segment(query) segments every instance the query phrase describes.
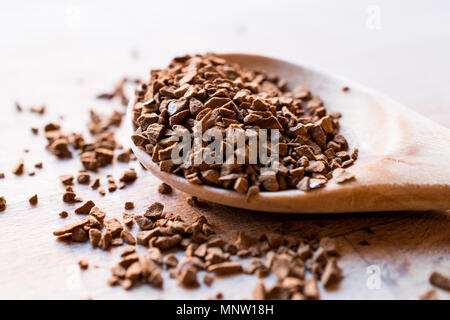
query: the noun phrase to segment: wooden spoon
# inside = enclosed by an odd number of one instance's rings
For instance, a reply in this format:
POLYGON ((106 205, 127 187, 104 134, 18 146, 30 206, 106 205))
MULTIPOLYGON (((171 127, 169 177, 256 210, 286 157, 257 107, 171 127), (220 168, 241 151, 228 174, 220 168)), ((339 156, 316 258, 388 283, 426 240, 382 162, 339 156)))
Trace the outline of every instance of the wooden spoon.
MULTIPOLYGON (((347 169, 356 176, 356 180, 337 185, 333 179, 328 182, 325 187, 308 192, 297 190, 290 190, 275 192, 262 192, 246 201, 245 196, 234 191, 210 186, 189 183, 182 177, 160 171, 158 166, 151 161, 151 156, 131 143, 132 149, 140 162, 158 178, 174 187, 198 198, 230 206, 254 210, 284 213, 329 213, 450 209, 450 130, 424 117, 383 95, 356 83, 306 67, 267 57, 241 54, 225 54, 220 56, 247 68, 256 68, 265 70, 271 74, 277 74, 292 86, 302 84, 309 88, 313 94, 320 96, 329 112, 342 112, 340 132, 347 138, 351 149, 355 147, 359 148, 359 156, 354 165, 347 169), (346 92, 342 91, 344 86, 350 89, 346 92)), ((130 116, 135 102, 131 99, 127 112, 127 129, 130 138, 135 129, 130 116)))

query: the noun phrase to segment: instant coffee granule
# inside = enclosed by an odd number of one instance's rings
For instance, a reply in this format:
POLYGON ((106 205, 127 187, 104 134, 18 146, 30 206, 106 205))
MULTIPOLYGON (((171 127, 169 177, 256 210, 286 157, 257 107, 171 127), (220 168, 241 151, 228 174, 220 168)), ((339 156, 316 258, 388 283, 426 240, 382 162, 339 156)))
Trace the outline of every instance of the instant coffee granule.
POLYGON ((4 196, 0 196, 0 212, 5 211, 7 206, 6 200, 4 196))
POLYGON ((33 196, 29 198, 29 201, 30 205, 35 206, 38 204, 38 197, 36 193, 34 196, 33 194, 33 196))
MULTIPOLYGON (((339 169, 337 182, 342 183, 354 179, 353 175, 344 169, 352 165, 356 158, 358 152, 348 153, 348 141, 339 132, 339 113, 328 113, 320 98, 312 94, 308 88, 298 84, 292 91, 288 88, 287 83, 275 75, 270 75, 260 70, 248 70, 211 54, 179 57, 174 59, 167 68, 160 70, 152 70, 150 81, 142 84, 136 92, 136 100, 133 113, 133 121, 137 129, 132 138, 134 144, 151 155, 153 161, 159 165, 160 170, 182 176, 192 183, 209 185, 234 190, 240 193, 253 195, 261 190, 274 191, 296 188, 306 192, 310 190, 323 187, 333 176, 334 170, 339 169), (203 133, 210 128, 215 128, 225 140, 227 129, 242 131, 253 129, 259 137, 261 129, 279 130, 279 162, 251 164, 248 158, 249 137, 246 137, 245 150, 236 150, 230 158, 222 157, 220 166, 216 163, 211 164, 204 160, 199 163, 194 162, 195 156, 191 151, 186 155, 182 164, 176 164, 171 157, 172 152, 179 142, 172 138, 187 131, 192 134, 199 130, 203 133), (241 152, 245 155, 245 164, 238 164, 238 158, 241 152), (272 168, 264 174, 262 169, 272 168)), ((203 143, 201 149, 204 155, 217 156, 214 150, 203 143)), ((194 141, 193 134, 190 141, 194 141)))

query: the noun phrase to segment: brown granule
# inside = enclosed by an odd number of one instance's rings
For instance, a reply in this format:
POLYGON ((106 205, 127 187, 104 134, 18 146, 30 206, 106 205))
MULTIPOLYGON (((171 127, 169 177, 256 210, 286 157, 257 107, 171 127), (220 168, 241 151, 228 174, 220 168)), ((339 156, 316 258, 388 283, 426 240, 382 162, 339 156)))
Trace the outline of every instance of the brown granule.
POLYGON ((17 102, 13 103, 15 104, 15 107, 18 112, 22 112, 23 110, 22 106, 17 102))
POLYGON ((5 211, 7 206, 6 200, 4 196, 0 196, 0 212, 5 211))
POLYGON ((130 245, 134 245, 136 244, 136 240, 132 234, 128 231, 126 230, 122 230, 120 235, 123 241, 124 242, 130 245))
POLYGON ((5 174, 4 173, 0 173, 0 179, 4 179, 5 178, 5 174))
POLYGON ((103 196, 107 193, 106 192, 101 186, 100 188, 99 186, 98 191, 101 196, 103 196))
POLYGON ((34 166, 36 167, 34 168, 42 169, 43 167, 43 163, 41 162, 36 163, 34 166))
POLYGON ((61 211, 59 214, 60 217, 62 218, 66 218, 68 216, 68 212, 66 211, 61 211))
POLYGON ((191 206, 195 207, 198 206, 198 201, 197 197, 191 196, 190 196, 186 198, 186 203, 190 205, 191 206))
POLYGON ((121 103, 123 106, 127 106, 129 98, 125 95, 125 91, 124 88, 127 83, 139 83, 139 81, 134 79, 123 78, 115 87, 113 91, 112 92, 108 92, 102 93, 97 95, 97 99, 101 99, 110 100, 114 99, 116 97, 120 99, 121 103))
POLYGON ((419 300, 439 300, 437 296, 436 290, 432 289, 429 290, 419 296, 419 300))
MULTIPOLYGON (((341 166, 345 168, 353 165, 354 159, 350 159, 347 140, 339 132, 338 114, 329 114, 320 99, 303 86, 299 85, 292 91, 287 90, 287 85, 276 76, 269 75, 259 70, 248 70, 210 54, 175 58, 166 69, 151 71, 151 79, 136 91, 133 119, 136 129, 135 134, 131 137, 135 145, 149 153, 162 171, 180 175, 192 183, 209 185, 234 190, 240 193, 255 195, 259 190, 274 191, 297 188, 306 192, 310 190, 323 187, 332 176, 332 171, 341 166), (261 174, 262 164, 238 164, 236 160, 232 166, 203 163, 189 166, 175 164, 171 159, 171 152, 179 142, 169 143, 170 136, 174 133, 186 130, 191 133, 200 130, 194 121, 202 124, 202 131, 215 127, 224 137, 227 129, 232 128, 243 132, 247 129, 278 129, 280 133, 279 145, 280 159, 275 170, 261 174)), ((348 181, 351 177, 341 175, 341 182, 348 181)), ((234 157, 238 156, 236 151, 234 157)))
POLYGON ((125 171, 124 171, 120 177, 119 180, 120 181, 128 184, 134 182, 137 178, 137 174, 135 170, 134 169, 130 169, 125 171))
POLYGON ((32 127, 31 130, 32 134, 37 135, 39 134, 39 129, 35 127, 32 127))
POLYGON ((123 213, 122 215, 123 219, 123 223, 129 228, 131 228, 133 226, 135 215, 131 213, 123 213))
POLYGON ((71 185, 73 185, 74 176, 72 175, 66 174, 68 175, 61 175, 59 178, 62 184, 66 186, 71 185))
POLYGON ((118 153, 117 160, 119 162, 126 163, 130 162, 131 158, 130 154, 131 152, 132 151, 128 150, 123 152, 119 154, 118 153))
POLYGON ((172 192, 172 187, 169 185, 165 183, 161 183, 158 187, 158 192, 162 194, 171 194, 172 192))
POLYGON ((68 136, 64 134, 60 131, 60 125, 50 123, 46 125, 44 129, 46 138, 48 143, 46 149, 60 159, 68 158, 72 158, 72 153, 69 148, 69 140, 68 136))
POLYGON ((90 176, 88 172, 86 171, 80 171, 77 176, 77 182, 80 184, 86 185, 89 184, 90 180, 90 176))
POLYGON ((98 189, 99 188, 101 184, 100 183, 100 177, 99 179, 98 177, 94 179, 90 185, 90 187, 94 190, 98 189))
POLYGON ((126 203, 125 201, 124 209, 127 210, 131 210, 135 208, 134 202, 128 201, 126 203))
POLYGON ((34 196, 33 194, 33 196, 29 198, 29 201, 30 205, 35 206, 38 204, 38 197, 36 193, 34 196))
POLYGON ((450 278, 437 271, 433 271, 435 272, 432 272, 429 278, 429 282, 436 287, 437 287, 444 290, 450 291, 450 278))
POLYGON ((90 229, 88 233, 89 236, 89 240, 93 248, 96 248, 99 244, 101 240, 102 236, 102 234, 100 230, 92 228, 94 229, 90 229))
POLYGON ((78 263, 81 270, 87 270, 89 266, 88 261, 86 260, 80 260, 78 263))
POLYGON ((35 171, 32 171, 27 174, 30 176, 34 176, 36 174, 35 171))
POLYGON ((16 175, 18 176, 23 174, 24 172, 24 160, 22 159, 20 159, 16 164, 12 172, 16 175))
POLYGON ((211 286, 214 281, 215 278, 212 276, 208 274, 205 274, 203 278, 203 282, 208 286, 211 286))
POLYGON ((90 200, 86 202, 81 206, 73 211, 77 214, 88 214, 95 205, 95 203, 91 200, 90 200))
POLYGON ((40 115, 44 114, 46 110, 46 106, 45 105, 41 105, 43 106, 37 107, 34 106, 30 107, 30 112, 40 114, 40 115))

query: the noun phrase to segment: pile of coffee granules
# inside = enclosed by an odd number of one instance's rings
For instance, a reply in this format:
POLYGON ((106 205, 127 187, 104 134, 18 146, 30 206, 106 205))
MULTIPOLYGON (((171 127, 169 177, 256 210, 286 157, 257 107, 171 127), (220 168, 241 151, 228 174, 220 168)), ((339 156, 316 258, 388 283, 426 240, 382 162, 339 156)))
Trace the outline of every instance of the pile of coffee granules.
POLYGON ((93 248, 108 250, 113 246, 127 245, 121 252, 122 259, 111 269, 112 275, 108 282, 111 286, 120 285, 127 290, 138 284, 148 284, 157 288, 164 288, 162 272, 166 272, 183 287, 191 288, 201 286, 197 273, 204 270, 203 283, 208 286, 221 277, 245 273, 263 279, 272 273, 276 275, 279 282, 266 290, 263 280, 259 281, 253 291, 254 299, 320 299, 317 279, 326 287, 341 281, 342 271, 337 265, 338 253, 334 242, 331 238, 313 239, 305 239, 286 230, 280 230, 262 234, 257 240, 242 232, 238 233, 236 240, 232 244, 226 241, 214 231, 215 229, 202 214, 188 224, 178 215, 166 212, 162 203, 156 202, 149 206, 143 215, 123 214, 123 224, 116 218, 106 219, 106 214, 90 200, 75 210, 77 214, 88 215, 84 218, 54 231, 54 235, 61 239, 78 242, 90 242, 93 248), (135 245, 148 247, 147 254, 137 253, 135 245), (129 231, 135 222, 140 230, 134 235, 129 231), (183 258, 179 260, 175 255, 176 252, 183 252, 183 258), (245 267, 242 262, 247 258, 252 259, 245 267))
MULTIPOLYGON (((289 90, 285 81, 259 70, 247 70, 211 54, 175 58, 166 69, 151 71, 151 79, 137 90, 133 114, 136 131, 132 138, 134 144, 150 154, 153 161, 159 165, 160 170, 185 177, 189 182, 236 190, 241 193, 254 194, 260 191, 276 191, 295 188, 305 191, 322 187, 334 176, 338 184, 350 180, 355 177, 344 169, 352 165, 358 154, 357 148, 349 153, 347 140, 339 132, 338 112, 329 114, 318 96, 314 96, 305 86, 297 85, 293 91, 289 90), (223 159, 222 165, 209 164, 204 161, 199 164, 194 163, 194 154, 187 155, 188 163, 176 164, 171 158, 171 153, 178 143, 170 138, 176 133, 186 129, 192 134, 195 130, 200 122, 202 132, 214 127, 220 131, 225 139, 227 129, 243 130, 278 129, 280 133, 278 148, 280 157, 278 163, 250 164, 247 157, 245 164, 237 164, 238 150, 233 155, 232 164, 225 163, 228 159, 223 159), (269 167, 277 169, 270 172, 261 173, 262 168, 269 167)), ((204 144, 202 151, 212 153, 204 144)), ((247 156, 249 144, 247 136, 246 144, 247 156)))

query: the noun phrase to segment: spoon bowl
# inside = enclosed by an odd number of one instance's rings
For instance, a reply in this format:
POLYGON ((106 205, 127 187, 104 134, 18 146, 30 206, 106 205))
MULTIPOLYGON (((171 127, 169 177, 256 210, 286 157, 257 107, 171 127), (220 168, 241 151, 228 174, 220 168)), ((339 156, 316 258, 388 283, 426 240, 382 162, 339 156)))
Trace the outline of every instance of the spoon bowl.
MULTIPOLYGON (((261 192, 246 201, 246 196, 235 191, 212 186, 192 184, 180 176, 160 171, 158 165, 152 162, 150 155, 131 142, 131 148, 140 162, 158 178, 175 188, 199 198, 229 206, 261 211, 284 213, 329 213, 450 209, 450 166, 448 165, 450 156, 450 130, 424 117, 383 95, 354 82, 322 72, 312 68, 262 56, 239 54, 224 54, 219 56, 229 61, 250 69, 262 69, 271 74, 277 74, 291 86, 302 84, 309 88, 313 94, 320 96, 329 112, 339 112, 343 115, 340 121, 340 132, 347 138, 350 149, 357 147, 360 154, 352 167, 346 169, 355 175, 356 179, 339 185, 332 179, 322 188, 306 192, 294 189, 274 192, 261 192), (344 91, 343 87, 348 87, 349 91, 344 91)), ((135 103, 132 97, 127 110, 127 133, 131 137, 135 130, 131 114, 135 103)))

